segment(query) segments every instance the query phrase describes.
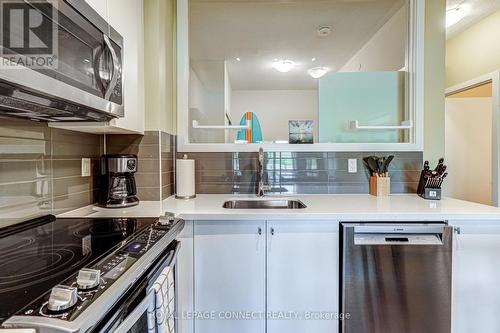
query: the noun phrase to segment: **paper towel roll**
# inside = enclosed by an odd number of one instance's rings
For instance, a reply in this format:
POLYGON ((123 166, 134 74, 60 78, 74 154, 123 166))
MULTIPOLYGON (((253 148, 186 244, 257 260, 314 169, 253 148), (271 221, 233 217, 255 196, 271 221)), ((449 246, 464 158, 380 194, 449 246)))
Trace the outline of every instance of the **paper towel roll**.
POLYGON ((195 191, 195 161, 187 158, 185 154, 183 159, 176 159, 176 190, 177 188, 176 198, 187 199, 193 198, 196 196, 195 191))

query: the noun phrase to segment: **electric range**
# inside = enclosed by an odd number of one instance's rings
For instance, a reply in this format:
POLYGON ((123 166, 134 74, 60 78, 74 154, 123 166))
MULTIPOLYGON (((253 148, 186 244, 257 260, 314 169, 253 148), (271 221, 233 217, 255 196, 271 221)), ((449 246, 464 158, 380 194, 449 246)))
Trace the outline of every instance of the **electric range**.
POLYGON ((64 219, 47 216, 17 226, 0 229, 0 321, 4 327, 38 328, 41 333, 44 327, 51 327, 63 332, 82 332, 91 329, 118 301, 166 250, 184 226, 184 221, 172 217, 156 218, 70 218, 64 219))

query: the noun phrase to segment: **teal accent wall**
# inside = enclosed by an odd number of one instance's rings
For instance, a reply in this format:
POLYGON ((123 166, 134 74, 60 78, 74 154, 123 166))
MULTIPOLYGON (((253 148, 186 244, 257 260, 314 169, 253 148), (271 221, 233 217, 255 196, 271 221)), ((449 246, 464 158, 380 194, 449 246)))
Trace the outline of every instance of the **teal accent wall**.
POLYGON ((319 80, 319 143, 360 143, 373 142, 390 143, 403 141, 403 130, 367 130, 358 131, 349 129, 349 121, 358 120, 360 125, 398 125, 404 120, 405 100, 405 72, 397 72, 343 72, 327 74, 319 80))

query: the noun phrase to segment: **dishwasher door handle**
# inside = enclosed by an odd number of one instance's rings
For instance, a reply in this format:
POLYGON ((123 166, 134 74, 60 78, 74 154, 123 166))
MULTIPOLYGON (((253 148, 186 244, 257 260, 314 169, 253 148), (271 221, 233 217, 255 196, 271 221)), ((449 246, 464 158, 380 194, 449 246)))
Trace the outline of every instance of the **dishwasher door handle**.
POLYGON ((438 234, 369 234, 355 233, 354 236, 354 245, 363 246, 390 245, 388 246, 411 246, 434 245, 443 245, 442 235, 438 234))
POLYGON ((354 233, 375 234, 441 234, 444 232, 444 228, 449 227, 443 223, 415 224, 378 224, 375 223, 371 224, 358 225, 354 226, 354 233))

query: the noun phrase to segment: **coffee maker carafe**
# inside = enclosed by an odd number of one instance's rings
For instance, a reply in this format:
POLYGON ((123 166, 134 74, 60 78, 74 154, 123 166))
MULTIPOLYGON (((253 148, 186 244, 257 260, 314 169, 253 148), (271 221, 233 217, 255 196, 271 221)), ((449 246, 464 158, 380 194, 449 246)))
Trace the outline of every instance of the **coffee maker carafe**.
POLYGON ((110 154, 101 156, 100 192, 98 204, 103 207, 110 208, 120 208, 134 206, 138 204, 139 200, 136 195, 137 191, 134 174, 137 170, 138 159, 136 155, 127 155, 110 154))

